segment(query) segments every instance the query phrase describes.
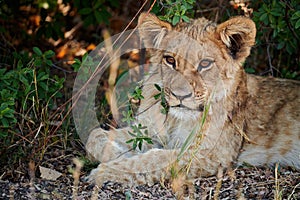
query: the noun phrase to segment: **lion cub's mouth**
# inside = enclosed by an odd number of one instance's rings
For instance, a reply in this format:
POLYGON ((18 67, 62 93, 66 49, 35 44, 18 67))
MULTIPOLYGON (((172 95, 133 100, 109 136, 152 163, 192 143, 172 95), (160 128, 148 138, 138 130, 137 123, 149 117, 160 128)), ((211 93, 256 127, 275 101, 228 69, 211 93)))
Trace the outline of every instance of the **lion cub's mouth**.
POLYGON ((190 107, 182 104, 178 104, 178 105, 171 106, 169 107, 169 111, 168 113, 175 118, 180 119, 178 120, 183 120, 187 121, 192 120, 197 120, 200 115, 201 117, 201 114, 204 109, 204 108, 202 105, 193 107, 190 107))
POLYGON ((170 106, 170 108, 173 108, 182 110, 195 111, 202 112, 204 110, 204 106, 202 105, 197 106, 199 107, 193 108, 183 105, 182 103, 179 104, 174 106, 170 106))

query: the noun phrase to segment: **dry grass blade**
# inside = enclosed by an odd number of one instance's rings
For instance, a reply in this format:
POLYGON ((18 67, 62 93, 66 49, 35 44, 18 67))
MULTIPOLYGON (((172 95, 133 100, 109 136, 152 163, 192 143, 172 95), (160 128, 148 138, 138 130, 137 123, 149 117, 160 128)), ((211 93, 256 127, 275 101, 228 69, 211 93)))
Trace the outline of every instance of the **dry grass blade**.
POLYGON ((223 169, 221 166, 218 168, 218 172, 217 177, 218 178, 215 190, 214 197, 213 196, 214 200, 218 200, 219 198, 220 191, 222 184, 223 180, 222 182, 223 176, 223 169))
POLYGON ((81 169, 83 166, 83 162, 76 158, 74 158, 73 161, 75 165, 75 169, 73 171, 74 184, 73 189, 73 199, 76 200, 78 195, 78 189, 80 174, 81 169))
POLYGON ((109 103, 111 110, 112 113, 116 121, 118 121, 118 117, 119 115, 117 103, 115 97, 115 95, 113 95, 113 91, 116 81, 118 75, 118 71, 120 63, 120 55, 119 50, 114 51, 112 44, 111 37, 111 36, 108 30, 104 29, 102 33, 104 40, 105 47, 107 51, 108 57, 109 55, 110 66, 109 77, 108 81, 109 87, 105 95, 108 103, 109 103))
POLYGON ((278 175, 278 169, 279 165, 280 164, 276 163, 275 168, 275 190, 274 199, 277 200, 281 200, 282 198, 282 192, 280 190, 280 185, 278 175))

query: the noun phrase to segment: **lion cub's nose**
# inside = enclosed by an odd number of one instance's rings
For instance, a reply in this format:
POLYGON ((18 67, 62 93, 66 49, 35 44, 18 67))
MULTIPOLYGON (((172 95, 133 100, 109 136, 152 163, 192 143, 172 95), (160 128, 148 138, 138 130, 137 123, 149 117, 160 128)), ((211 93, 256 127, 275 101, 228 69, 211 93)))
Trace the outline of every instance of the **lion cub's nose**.
POLYGON ((185 95, 180 95, 178 92, 177 95, 175 90, 175 92, 171 91, 171 95, 173 96, 177 99, 181 101, 185 100, 184 99, 192 97, 192 93, 189 93, 185 95))

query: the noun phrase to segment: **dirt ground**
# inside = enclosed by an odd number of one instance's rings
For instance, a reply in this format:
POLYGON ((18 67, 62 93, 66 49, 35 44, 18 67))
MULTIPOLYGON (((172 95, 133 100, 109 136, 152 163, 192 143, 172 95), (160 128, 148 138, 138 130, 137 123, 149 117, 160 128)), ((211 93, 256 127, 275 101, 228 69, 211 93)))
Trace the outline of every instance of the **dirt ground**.
MULTIPOLYGON (((9 178, 2 178, 8 176, 11 172, 8 170, 1 175, 0 184, 0 199, 74 199, 78 200, 89 199, 178 199, 178 193, 172 191, 171 187, 167 183, 163 186, 160 182, 152 186, 146 185, 142 185, 129 187, 116 183, 109 182, 100 188, 88 182, 86 179, 90 169, 82 168, 80 175, 78 186, 74 178, 74 174, 71 169, 75 168, 73 161, 74 157, 80 158, 85 153, 83 149, 76 147, 73 149, 64 150, 58 146, 53 146, 48 151, 40 165, 47 168, 60 172, 61 176, 55 180, 47 180, 41 177, 39 172, 31 174, 28 166, 22 166, 28 168, 28 172, 19 171, 19 174, 9 178)), ((278 173, 276 178, 275 171, 268 168, 258 168, 247 167, 240 169, 236 169, 219 177, 200 178, 193 181, 189 188, 184 188, 184 199, 215 199, 300 199, 300 172, 296 172, 289 169, 283 169, 279 167, 278 173)), ((14 174, 18 174, 17 168, 14 174)))

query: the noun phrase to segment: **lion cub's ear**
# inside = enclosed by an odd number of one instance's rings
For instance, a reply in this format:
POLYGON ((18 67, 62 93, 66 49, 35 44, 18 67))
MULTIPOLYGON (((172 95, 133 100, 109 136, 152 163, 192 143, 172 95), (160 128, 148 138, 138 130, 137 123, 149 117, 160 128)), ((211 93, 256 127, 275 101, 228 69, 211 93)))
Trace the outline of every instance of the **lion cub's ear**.
POLYGON ((240 17, 236 17, 232 18, 225 22, 217 26, 216 33, 216 38, 222 42, 225 46, 227 48, 227 52, 231 55, 231 57, 239 62, 243 62, 250 53, 251 47, 255 44, 256 28, 254 23, 251 19, 244 17, 238 16, 240 17))
POLYGON ((158 47, 162 40, 165 35, 166 35, 167 31, 172 29, 172 27, 169 23, 162 21, 152 14, 142 13, 139 17, 138 21, 139 31, 140 35, 144 42, 146 48, 151 48, 158 47))

